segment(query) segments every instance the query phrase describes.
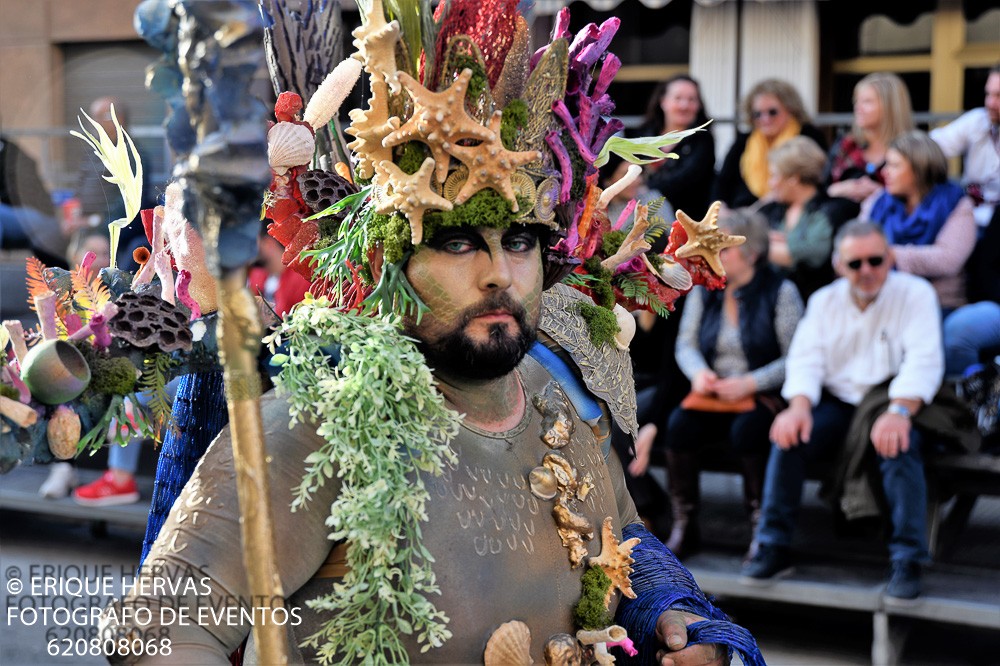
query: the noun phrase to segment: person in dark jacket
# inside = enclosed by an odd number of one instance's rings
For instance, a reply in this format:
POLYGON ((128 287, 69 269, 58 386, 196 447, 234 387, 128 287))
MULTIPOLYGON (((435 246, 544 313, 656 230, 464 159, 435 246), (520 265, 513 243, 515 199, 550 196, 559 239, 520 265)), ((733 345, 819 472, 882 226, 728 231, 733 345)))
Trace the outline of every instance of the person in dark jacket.
POLYGON ((777 395, 784 380, 784 358, 804 306, 794 284, 778 275, 768 264, 768 236, 766 224, 759 215, 737 210, 721 216, 717 225, 728 234, 746 236, 745 245, 724 250, 721 257, 728 278, 723 292, 709 292, 700 287, 691 291, 686 301, 676 348, 677 365, 691 381, 693 394, 715 399, 727 411, 705 411, 680 405, 669 417, 666 436, 668 476, 674 522, 667 546, 680 557, 697 548, 699 537, 697 519, 700 500, 698 446, 725 438, 740 460, 743 475, 745 504, 753 528, 759 516, 769 444, 768 432, 778 406, 777 395), (751 398, 748 411, 737 411, 736 403, 751 398))
POLYGON ((0 249, 29 249, 48 266, 66 267, 64 256, 66 241, 59 229, 50 195, 42 181, 35 160, 7 136, 0 136, 0 249))
POLYGON ((760 212, 768 221, 771 231, 768 257, 772 266, 795 283, 804 301, 816 290, 832 281, 835 277, 831 263, 832 239, 835 232, 850 216, 849 201, 829 198, 821 185, 826 156, 816 143, 807 137, 800 136, 793 138, 771 151, 769 158, 771 194, 773 201, 761 207, 760 212))
POLYGON ((739 133, 733 145, 728 152, 715 183, 713 198, 723 201, 730 208, 749 206, 769 194, 768 153, 791 138, 800 135, 809 137, 825 150, 827 145, 825 138, 819 130, 811 124, 800 95, 790 83, 777 79, 766 79, 756 84, 746 96, 743 103, 745 119, 753 128, 749 133, 739 133))
MULTIPOLYGON (((665 149, 678 155, 680 159, 666 159, 646 166, 646 183, 650 189, 659 191, 675 210, 682 210, 694 219, 701 219, 707 211, 710 201, 710 193, 714 176, 715 152, 714 138, 710 129, 706 128, 665 149)), ((682 74, 669 78, 657 86, 651 97, 640 135, 653 136, 700 126, 709 121, 697 80, 682 74)))

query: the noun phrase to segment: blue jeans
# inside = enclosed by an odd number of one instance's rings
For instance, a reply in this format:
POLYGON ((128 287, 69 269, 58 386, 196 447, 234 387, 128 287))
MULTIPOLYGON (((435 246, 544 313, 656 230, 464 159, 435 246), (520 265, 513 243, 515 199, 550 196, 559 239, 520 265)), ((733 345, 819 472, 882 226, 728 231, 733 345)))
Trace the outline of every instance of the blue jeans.
MULTIPOLYGON (((854 410, 853 406, 825 395, 813 409, 813 426, 810 441, 786 450, 773 446, 766 471, 761 522, 757 537, 760 544, 789 547, 795 529, 807 467, 817 463, 833 461, 843 444, 854 410)), ((916 429, 911 429, 909 450, 892 459, 879 457, 879 465, 892 525, 892 533, 888 547, 892 561, 929 562, 926 531, 927 490, 921 455, 921 435, 916 429)))
POLYGON ((125 471, 133 475, 136 473, 138 466, 143 444, 143 438, 135 438, 129 442, 126 446, 120 446, 116 444, 111 444, 108 456, 108 467, 125 471))
POLYGON ((943 340, 945 355, 945 374, 950 377, 960 377, 968 367, 978 362, 980 351, 985 348, 1000 346, 1000 304, 988 300, 964 306, 956 310, 944 321, 943 340))

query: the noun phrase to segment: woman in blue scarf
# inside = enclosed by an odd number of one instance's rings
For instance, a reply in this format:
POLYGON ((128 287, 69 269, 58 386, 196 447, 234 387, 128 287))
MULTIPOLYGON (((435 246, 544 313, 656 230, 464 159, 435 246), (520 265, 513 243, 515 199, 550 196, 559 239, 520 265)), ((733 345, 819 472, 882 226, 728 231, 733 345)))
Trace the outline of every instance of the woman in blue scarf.
POLYGON ((925 132, 914 130, 900 135, 890 144, 883 173, 885 188, 867 199, 862 208, 862 216, 882 224, 895 256, 896 267, 900 270, 927 278, 935 287, 942 309, 946 312, 965 304, 964 266, 975 245, 976 233, 972 202, 958 185, 948 180, 946 158, 935 142, 925 132))

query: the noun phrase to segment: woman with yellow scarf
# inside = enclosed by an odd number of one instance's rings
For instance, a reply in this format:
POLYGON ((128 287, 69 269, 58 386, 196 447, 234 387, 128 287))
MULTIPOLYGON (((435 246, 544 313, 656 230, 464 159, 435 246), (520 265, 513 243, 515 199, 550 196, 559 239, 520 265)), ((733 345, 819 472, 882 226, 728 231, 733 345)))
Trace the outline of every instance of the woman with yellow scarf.
POLYGON ((815 141, 825 150, 827 143, 821 132, 810 123, 801 98, 795 88, 787 82, 779 79, 766 79, 757 83, 746 96, 743 103, 745 118, 753 127, 750 133, 740 133, 727 155, 717 178, 713 198, 722 201, 732 209, 751 205, 769 193, 768 180, 769 176, 768 153, 789 139, 800 135, 807 136, 815 141))

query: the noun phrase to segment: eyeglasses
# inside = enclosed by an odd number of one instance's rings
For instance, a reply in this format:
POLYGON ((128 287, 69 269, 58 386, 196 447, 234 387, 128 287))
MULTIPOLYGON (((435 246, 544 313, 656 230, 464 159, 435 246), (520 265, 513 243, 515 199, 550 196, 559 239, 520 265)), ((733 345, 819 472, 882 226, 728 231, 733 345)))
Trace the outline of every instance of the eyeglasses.
POLYGON ((757 120, 766 115, 767 116, 773 118, 777 116, 781 111, 777 108, 768 108, 770 109, 758 110, 754 110, 751 115, 754 120, 757 120))
POLYGON ((863 263, 867 262, 870 267, 876 268, 882 265, 885 260, 885 256, 873 256, 869 257, 856 259, 846 262, 846 266, 852 271, 856 271, 860 269, 863 263))

